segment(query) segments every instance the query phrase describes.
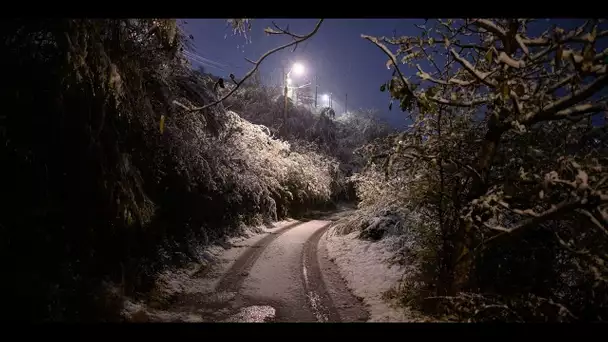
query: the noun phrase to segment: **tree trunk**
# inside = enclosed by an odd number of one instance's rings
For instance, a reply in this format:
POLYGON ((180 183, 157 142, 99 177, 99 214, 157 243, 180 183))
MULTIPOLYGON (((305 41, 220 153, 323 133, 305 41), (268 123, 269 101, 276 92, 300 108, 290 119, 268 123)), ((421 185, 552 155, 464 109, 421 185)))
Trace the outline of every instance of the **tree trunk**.
MULTIPOLYGON (((443 200, 445 188, 445 178, 442 155, 440 153, 438 160, 440 184, 440 189, 438 209, 438 218, 442 241, 442 251, 444 258, 442 258, 440 266, 439 282, 442 284, 450 284, 454 281, 452 279, 451 268, 447 262, 449 259, 444 257, 452 254, 450 225, 445 223, 445 214, 443 204, 443 200)), ((437 125, 437 129, 439 141, 441 141, 441 121, 443 112, 441 107, 438 116, 437 125)), ((437 294, 442 296, 447 294, 440 284, 439 288, 441 292, 437 294)))
MULTIPOLYGON (((460 292, 475 289, 475 257, 473 249, 476 245, 475 233, 473 223, 459 218, 458 228, 454 237, 454 247, 449 258, 454 262, 450 262, 451 276, 447 278, 451 280, 451 284, 442 284, 449 287, 443 290, 449 295, 455 295, 460 292)), ((481 196, 486 193, 489 184, 490 169, 502 135, 506 131, 501 127, 491 127, 484 139, 477 159, 478 161, 476 169, 481 177, 475 175, 470 194, 467 199, 467 203, 481 196)))

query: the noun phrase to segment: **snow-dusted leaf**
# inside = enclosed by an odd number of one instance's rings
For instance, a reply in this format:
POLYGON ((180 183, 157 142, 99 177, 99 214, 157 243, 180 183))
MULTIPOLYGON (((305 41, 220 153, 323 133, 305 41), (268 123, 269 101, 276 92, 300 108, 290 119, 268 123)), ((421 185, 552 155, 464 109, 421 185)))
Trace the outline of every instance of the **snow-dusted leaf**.
POLYGON ((485 58, 488 63, 491 64, 493 60, 493 53, 492 49, 488 49, 488 50, 485 55, 485 58))
POLYGON ((508 99, 509 98, 510 90, 508 84, 505 82, 504 82, 501 87, 501 89, 502 95, 504 99, 508 99))
POLYGON ((598 26, 596 25, 595 25, 589 35, 589 40, 591 43, 595 42, 595 41, 597 37, 597 30, 598 26))
POLYGON ((281 34, 281 32, 277 30, 270 27, 268 27, 264 29, 264 32, 267 34, 281 34))

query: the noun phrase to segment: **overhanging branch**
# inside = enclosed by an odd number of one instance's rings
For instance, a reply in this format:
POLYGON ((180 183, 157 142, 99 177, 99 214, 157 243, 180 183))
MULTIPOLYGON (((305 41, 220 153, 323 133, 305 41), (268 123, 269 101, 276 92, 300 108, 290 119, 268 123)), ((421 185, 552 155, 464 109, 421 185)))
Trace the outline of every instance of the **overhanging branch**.
POLYGON ((379 48, 388 56, 396 70, 405 88, 407 93, 411 96, 415 96, 411 88, 411 86, 401 71, 398 66, 398 62, 394 54, 383 44, 375 37, 370 36, 366 35, 361 35, 361 37, 368 40, 373 43, 379 48))
POLYGON ((309 33, 293 40, 292 42, 288 43, 273 49, 267 52, 263 55, 255 62, 251 61, 254 65, 254 66, 236 85, 231 91, 218 100, 209 104, 199 107, 191 108, 190 111, 199 111, 216 105, 222 102, 230 96, 249 78, 256 72, 260 65, 266 58, 275 53, 282 50, 300 43, 312 37, 319 29, 324 19, 320 19, 315 26, 313 30, 309 33))

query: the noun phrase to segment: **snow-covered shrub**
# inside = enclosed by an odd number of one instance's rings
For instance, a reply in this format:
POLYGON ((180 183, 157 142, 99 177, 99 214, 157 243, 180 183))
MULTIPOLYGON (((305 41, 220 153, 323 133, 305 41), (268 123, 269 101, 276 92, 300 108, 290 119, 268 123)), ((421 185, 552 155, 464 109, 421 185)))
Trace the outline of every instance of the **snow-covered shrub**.
POLYGON ((329 200, 335 178, 336 161, 317 152, 297 148, 271 137, 267 129, 250 123, 219 105, 198 111, 188 109, 215 101, 214 80, 192 70, 179 52, 185 45, 175 21, 162 19, 47 19, 38 21, 11 19, 0 25, 0 36, 8 47, 5 57, 7 68, 6 79, 15 90, 6 95, 6 105, 14 109, 1 118, 0 142, 1 172, 0 258, 8 281, 2 283, 2 291, 14 297, 4 311, 13 318, 36 320, 94 320, 116 318, 116 300, 107 301, 107 284, 115 284, 121 296, 139 296, 152 288, 155 276, 170 266, 197 258, 196 248, 237 232, 246 224, 272 220, 329 200))
POLYGON ((353 160, 353 151, 374 139, 386 135, 392 131, 391 127, 381 120, 377 111, 360 109, 339 115, 328 107, 321 107, 315 108, 308 105, 294 105, 293 101, 288 99, 286 107, 281 87, 266 86, 254 81, 248 81, 231 97, 225 101, 226 107, 238 113, 242 117, 254 123, 268 127, 271 133, 291 142, 298 141, 298 146, 303 141, 314 144, 315 148, 324 153, 337 157, 341 162, 343 169, 349 172, 358 167, 353 160))
MULTIPOLYGON (((236 184, 245 184, 252 187, 247 181, 256 178, 260 181, 257 190, 260 195, 267 198, 261 201, 265 203, 276 202, 275 207, 281 217, 291 209, 301 208, 306 205, 312 205, 329 201, 332 194, 331 186, 336 176, 335 172, 338 164, 335 159, 310 150, 293 148, 290 143, 271 137, 267 128, 260 125, 253 124, 239 117, 235 112, 227 111, 227 132, 222 141, 226 155, 225 159, 233 164, 236 171, 234 175, 236 184)), ((272 216, 277 217, 276 211, 272 216)))
MULTIPOLYGON (((603 20, 584 20, 565 26, 535 19, 437 19, 418 26, 420 35, 395 37, 363 37, 385 52, 394 75, 380 87, 412 120, 409 129, 391 143, 376 145, 369 154, 373 162, 380 162, 385 178, 379 185, 389 187, 388 178, 403 177, 404 206, 425 214, 424 221, 439 228, 436 248, 438 252, 436 281, 427 283, 435 307, 444 299, 461 301, 458 310, 472 320, 482 320, 490 316, 526 321, 549 320, 606 320, 608 260, 604 252, 608 243, 606 228, 608 213, 608 170, 606 124, 606 64, 602 43, 607 37, 603 20), (565 291, 565 279, 578 286, 576 291, 565 291)), ((378 191, 364 180, 359 187, 369 192, 378 191)))
MULTIPOLYGON (((412 305, 416 301, 427 296, 429 284, 433 283, 438 275, 438 254, 441 247, 439 226, 430 219, 433 213, 431 209, 423 204, 425 182, 423 169, 417 169, 412 172, 394 171, 382 163, 378 165, 372 162, 365 169, 351 177, 359 201, 358 208, 353 214, 338 221, 336 225, 336 233, 347 234, 353 231, 360 231, 359 238, 370 239, 378 239, 388 235, 395 235, 399 237, 400 246, 395 252, 393 262, 407 266, 398 291, 391 291, 391 296, 408 305, 412 305)), ((361 152, 369 158, 370 149, 382 149, 387 140, 392 140, 395 136, 375 142, 374 147, 367 145, 367 151, 361 152)))

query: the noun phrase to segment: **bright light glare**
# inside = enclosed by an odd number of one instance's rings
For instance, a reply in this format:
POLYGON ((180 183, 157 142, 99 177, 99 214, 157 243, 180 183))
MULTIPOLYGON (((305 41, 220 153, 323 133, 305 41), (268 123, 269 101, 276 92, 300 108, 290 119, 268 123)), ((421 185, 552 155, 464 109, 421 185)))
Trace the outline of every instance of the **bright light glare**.
POLYGON ((290 85, 292 82, 291 78, 287 78, 287 80, 286 80, 288 85, 290 85))
POLYGON ((295 63, 293 66, 293 71, 296 75, 300 75, 304 73, 304 67, 303 65, 299 63, 295 63))
POLYGON ((328 101, 329 99, 329 95, 327 94, 323 94, 322 98, 324 101, 328 101))

